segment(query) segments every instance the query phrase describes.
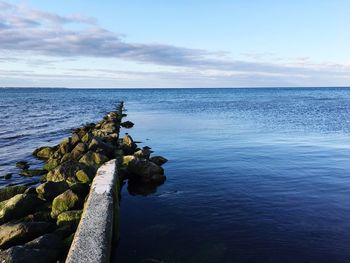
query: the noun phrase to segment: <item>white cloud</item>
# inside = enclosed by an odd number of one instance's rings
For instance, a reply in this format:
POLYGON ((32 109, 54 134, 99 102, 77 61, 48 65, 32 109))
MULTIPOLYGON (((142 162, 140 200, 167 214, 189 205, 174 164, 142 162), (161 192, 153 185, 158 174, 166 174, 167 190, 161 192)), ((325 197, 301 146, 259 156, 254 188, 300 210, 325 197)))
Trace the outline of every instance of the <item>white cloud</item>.
MULTIPOLYGON (((137 63, 157 65, 162 69, 157 72, 129 71, 108 73, 104 71, 104 82, 110 86, 128 83, 135 85, 135 79, 139 80, 137 84, 142 86, 146 83, 150 85, 199 86, 263 86, 294 85, 298 86, 313 85, 348 85, 350 78, 348 65, 343 65, 327 63, 314 63, 307 57, 288 59, 276 58, 273 53, 247 53, 243 55, 248 59, 236 60, 232 59, 228 53, 223 51, 217 52, 164 44, 132 43, 127 41, 119 34, 106 30, 98 25, 95 19, 77 14, 64 16, 31 8, 25 5, 14 5, 0 0, 0 58, 1 65, 23 61, 28 64, 43 67, 54 64, 60 59, 78 59, 90 57, 125 60, 137 63), (78 27, 69 27, 72 23, 81 25, 78 27), (43 59, 33 59, 33 56, 46 57, 43 59)), ((106 69, 96 70, 88 74, 68 73, 61 63, 61 68, 44 74, 35 71, 28 74, 24 72, 20 74, 13 72, 12 79, 21 78, 28 81, 34 77, 43 84, 49 79, 62 83, 79 79, 82 87, 87 79, 101 79, 101 72, 106 69)), ((0 85, 8 82, 5 75, 10 72, 0 71, 0 85)))

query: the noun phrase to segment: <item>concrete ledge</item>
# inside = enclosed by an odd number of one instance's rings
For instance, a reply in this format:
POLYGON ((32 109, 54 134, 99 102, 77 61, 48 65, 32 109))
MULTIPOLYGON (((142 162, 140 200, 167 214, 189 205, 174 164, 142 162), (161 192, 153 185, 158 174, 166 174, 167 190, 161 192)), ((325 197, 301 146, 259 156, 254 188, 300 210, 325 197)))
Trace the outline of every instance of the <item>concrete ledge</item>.
POLYGON ((114 159, 106 163, 99 168, 91 186, 89 196, 85 204, 83 213, 66 260, 66 262, 76 263, 97 262, 95 263, 109 262, 110 260, 112 238, 113 234, 114 218, 114 212, 118 179, 116 164, 118 162, 114 159))

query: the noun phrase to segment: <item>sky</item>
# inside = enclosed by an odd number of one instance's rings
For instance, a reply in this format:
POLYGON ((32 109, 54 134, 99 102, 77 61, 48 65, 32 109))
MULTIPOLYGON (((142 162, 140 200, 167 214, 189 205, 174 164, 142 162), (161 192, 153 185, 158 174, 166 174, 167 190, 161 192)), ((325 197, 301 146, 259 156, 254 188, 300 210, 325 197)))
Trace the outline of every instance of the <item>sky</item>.
POLYGON ((102 1, 90 0, 62 0, 58 1, 36 0, 6 1, 0 0, 0 87, 29 87, 120 88, 223 87, 304 87, 327 86, 350 86, 350 1, 344 0, 175 0, 170 1, 158 0, 106 0, 102 1))

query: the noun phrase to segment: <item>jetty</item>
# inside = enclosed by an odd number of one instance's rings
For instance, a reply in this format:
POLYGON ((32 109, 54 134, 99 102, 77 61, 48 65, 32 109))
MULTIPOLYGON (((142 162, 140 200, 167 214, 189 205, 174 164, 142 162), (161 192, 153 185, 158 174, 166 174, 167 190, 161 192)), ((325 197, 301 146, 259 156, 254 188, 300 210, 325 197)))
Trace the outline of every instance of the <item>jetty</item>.
POLYGON ((31 170, 26 162, 18 162, 17 167, 22 169, 21 176, 40 176, 40 182, 33 186, 18 185, 5 187, 0 190, 0 262, 35 262, 39 263, 58 262, 110 262, 112 244, 116 244, 119 237, 119 211, 121 186, 127 181, 134 185, 158 186, 166 180, 162 166, 167 160, 161 156, 151 156, 151 148, 147 146, 139 148, 130 135, 120 136, 121 127, 128 129, 132 128, 134 124, 130 121, 122 121, 125 116, 123 102, 118 102, 115 110, 110 112, 99 122, 86 124, 72 130, 71 136, 62 140, 59 144, 52 146, 44 146, 34 150, 33 155, 44 161, 42 169, 31 170))

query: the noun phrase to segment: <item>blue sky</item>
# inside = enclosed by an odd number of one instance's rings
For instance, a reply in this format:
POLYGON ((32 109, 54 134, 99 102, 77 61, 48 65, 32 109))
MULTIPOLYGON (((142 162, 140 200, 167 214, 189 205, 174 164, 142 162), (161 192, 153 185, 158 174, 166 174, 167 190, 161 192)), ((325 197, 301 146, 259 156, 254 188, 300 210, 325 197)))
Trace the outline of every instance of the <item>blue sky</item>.
POLYGON ((126 87, 246 87, 325 86, 350 86, 350 35, 348 31, 350 24, 350 1, 343 0, 293 1, 262 0, 236 1, 182 0, 166 1, 162 0, 94 1, 90 0, 60 1, 35 0, 19 1, 0 1, 0 86, 126 87))

